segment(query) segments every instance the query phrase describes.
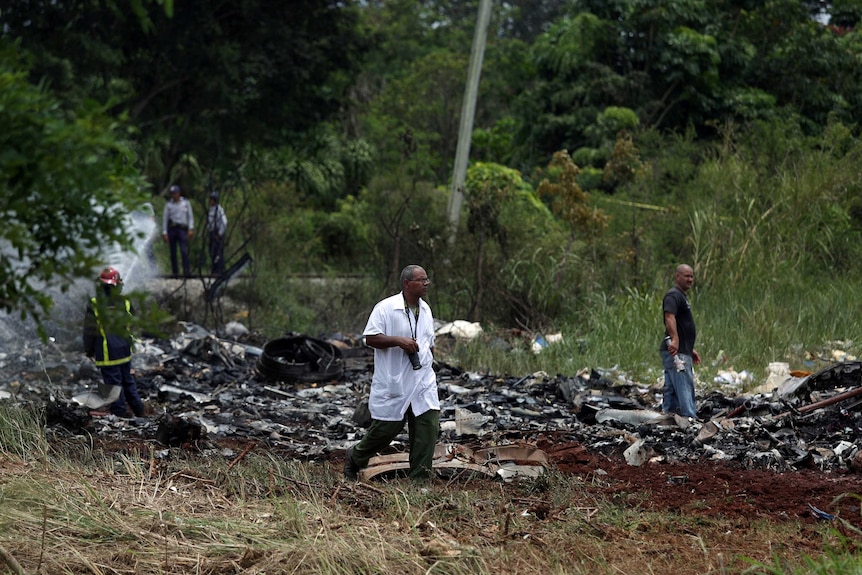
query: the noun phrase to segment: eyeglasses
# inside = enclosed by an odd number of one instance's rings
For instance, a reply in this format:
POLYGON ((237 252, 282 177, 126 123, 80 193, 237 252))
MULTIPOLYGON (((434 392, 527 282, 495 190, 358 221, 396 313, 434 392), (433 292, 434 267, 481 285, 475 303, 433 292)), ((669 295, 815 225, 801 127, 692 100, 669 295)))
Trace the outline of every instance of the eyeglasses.
POLYGON ((426 277, 427 278, 417 278, 409 280, 407 281, 411 281, 420 282, 425 285, 429 285, 432 283, 430 279, 426 277))

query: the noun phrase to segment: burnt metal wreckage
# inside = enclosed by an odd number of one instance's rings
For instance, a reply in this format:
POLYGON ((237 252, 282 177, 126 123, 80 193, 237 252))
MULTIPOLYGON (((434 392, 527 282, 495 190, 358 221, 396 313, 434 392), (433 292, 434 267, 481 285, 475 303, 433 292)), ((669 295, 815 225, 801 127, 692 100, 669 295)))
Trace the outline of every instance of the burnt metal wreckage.
MULTIPOLYGON (((591 452, 625 459, 631 466, 651 462, 697 462, 705 459, 735 461, 745 467, 781 471, 803 469, 862 471, 862 361, 843 361, 814 373, 789 375, 767 392, 728 396, 714 390, 698 397, 698 418, 691 419, 660 413, 661 385, 647 385, 589 368, 573 376, 552 376, 539 372, 516 378, 470 373, 442 362, 435 363, 441 401, 441 435, 433 467, 440 472, 474 472, 505 479, 536 476, 549 465, 547 455, 535 446, 543 436, 582 444, 591 452)), ((317 338, 293 333, 261 344, 239 324, 229 324, 217 335, 197 325, 180 322, 182 330, 170 339, 141 341, 132 360, 139 391, 154 412, 146 417, 126 419, 107 414, 98 397, 100 374, 79 352, 61 350, 51 343, 31 343, 23 350, 0 354, 0 401, 45 408, 48 433, 59 436, 99 436, 107 439, 157 441, 161 457, 173 449, 194 448, 207 453, 223 453, 217 440, 250 441, 299 460, 323 459, 342 452, 361 437, 370 420, 364 400, 370 387, 374 353, 359 340, 340 334, 317 338)), ((401 434, 388 452, 376 456, 360 476, 365 479, 394 474, 406 467, 407 434, 401 434)))
POLYGON ((330 342, 305 335, 291 335, 266 342, 254 365, 257 373, 265 378, 277 381, 314 383, 332 381, 341 377, 344 368, 341 350, 330 342))

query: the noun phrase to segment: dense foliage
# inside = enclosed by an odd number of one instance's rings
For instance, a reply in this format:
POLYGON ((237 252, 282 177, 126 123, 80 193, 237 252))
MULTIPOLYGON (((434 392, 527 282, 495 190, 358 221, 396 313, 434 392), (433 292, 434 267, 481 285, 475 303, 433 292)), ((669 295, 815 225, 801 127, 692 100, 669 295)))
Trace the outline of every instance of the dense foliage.
MULTIPOLYGON (((103 2, 1 2, 3 43, 17 42, 28 55, 29 77, 60 116, 99 101, 114 121, 135 129, 125 136, 137 155, 127 161, 148 179, 156 201, 167 183, 179 180, 202 214, 207 191, 220 190, 231 220, 228 257, 252 253, 258 281, 250 298, 264 309, 269 328, 323 329, 322 320, 280 288, 284 275, 304 273, 377 277, 380 292, 390 291, 402 265, 422 262, 436 280, 431 302, 447 317, 534 328, 587 322, 591 300, 663 290, 677 261, 694 264, 700 286, 719 292, 742 281, 763 290, 778 277, 798 287, 826 273, 854 281, 860 274, 859 222, 862 217, 858 172, 862 43, 855 27, 862 13, 853 2, 656 0, 520 0, 494 4, 485 53, 460 230, 449 231, 445 210, 479 0, 413 0, 262 2, 103 2)), ((54 221, 34 208, 28 218, 54 221)))
POLYGON ((183 155, 194 155, 210 169, 226 161, 236 162, 243 145, 250 141, 263 145, 281 144, 291 135, 309 130, 339 109, 351 68, 362 51, 355 11, 336 7, 336 3, 313 0, 276 3, 257 0, 223 3, 196 0, 178 3, 170 15, 153 2, 142 6, 144 21, 126 3, 61 1, 39 2, 9 2, 2 9, 5 35, 17 38, 34 54, 33 81, 47 80, 58 94, 71 103, 90 98, 111 103, 117 112, 128 113, 133 123, 141 128, 142 168, 155 184, 164 184, 183 155))
POLYGON ((118 124, 99 106, 91 102, 74 110, 64 110, 44 87, 31 85, 27 80, 27 71, 15 46, 0 46, 0 183, 0 215, 4 223, 0 232, 0 310, 34 316, 42 315, 53 303, 42 288, 48 282, 67 288, 71 279, 91 274, 102 248, 117 243, 128 245, 131 241, 124 226, 126 209, 145 197, 140 191, 142 182, 133 168, 134 156, 121 142, 118 124))

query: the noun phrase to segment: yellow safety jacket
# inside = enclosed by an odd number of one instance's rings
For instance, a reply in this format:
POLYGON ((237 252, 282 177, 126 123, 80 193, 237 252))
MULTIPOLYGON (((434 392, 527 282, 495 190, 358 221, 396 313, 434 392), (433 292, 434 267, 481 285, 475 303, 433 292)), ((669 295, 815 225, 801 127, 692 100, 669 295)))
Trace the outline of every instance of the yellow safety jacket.
MULTIPOLYGON (((120 365, 131 361, 131 343, 132 337, 127 324, 126 329, 127 333, 123 336, 111 333, 106 333, 102 320, 99 316, 97 300, 95 297, 90 300, 93 313, 95 317, 101 339, 101 346, 96 346, 95 353, 95 363, 98 367, 120 365)), ((131 305, 128 299, 124 299, 125 309, 131 318, 131 305)))

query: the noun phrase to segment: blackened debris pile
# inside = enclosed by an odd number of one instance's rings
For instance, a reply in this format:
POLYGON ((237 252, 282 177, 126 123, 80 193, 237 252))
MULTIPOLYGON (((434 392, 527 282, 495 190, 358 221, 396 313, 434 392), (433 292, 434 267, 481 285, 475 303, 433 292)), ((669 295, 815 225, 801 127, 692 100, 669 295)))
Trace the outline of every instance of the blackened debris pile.
MULTIPOLYGON (((23 350, 0 357, 0 401, 45 408, 50 433, 155 441, 166 447, 200 446, 210 441, 251 439, 299 459, 322 458, 344 449, 363 434, 367 418, 358 417, 370 385, 374 358, 370 349, 342 338, 314 338, 295 333, 267 342, 251 342, 251 336, 219 337, 195 324, 184 324, 183 332, 168 340, 146 340, 132 360, 140 392, 153 411, 148 417, 126 420, 74 403, 73 396, 98 386, 99 374, 79 351, 63 351, 52 344, 31 343, 23 350)), ((576 375, 552 377, 542 372, 515 378, 468 373, 441 362, 436 364, 441 398, 441 442, 480 445, 538 441, 546 435, 583 444, 588 450, 639 465, 649 461, 692 462, 708 459, 736 461, 749 468, 789 470, 804 468, 862 470, 862 414, 862 363, 849 360, 803 376, 790 376, 767 392, 730 397, 716 391, 698 397, 698 418, 692 420, 660 413, 660 387, 624 381, 587 369, 576 375)), ((406 434, 397 439, 395 448, 407 445, 406 434)))
POLYGON ((293 335, 275 339, 266 343, 256 362, 257 373, 267 379, 279 382, 305 382, 309 383, 331 381, 341 377, 344 368, 341 350, 332 343, 321 339, 303 335, 293 335))

